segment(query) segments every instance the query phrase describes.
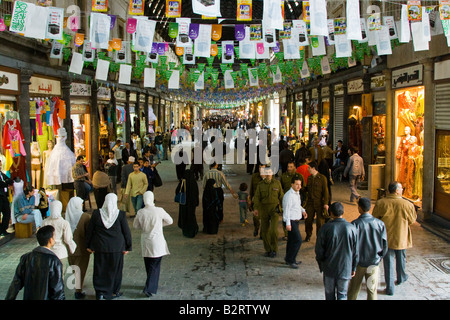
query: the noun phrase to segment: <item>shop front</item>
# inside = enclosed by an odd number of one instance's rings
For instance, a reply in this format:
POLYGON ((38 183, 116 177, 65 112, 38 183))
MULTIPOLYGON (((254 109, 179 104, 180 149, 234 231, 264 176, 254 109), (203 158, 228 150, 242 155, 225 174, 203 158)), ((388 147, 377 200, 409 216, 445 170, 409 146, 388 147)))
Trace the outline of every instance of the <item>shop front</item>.
POLYGON ((395 154, 394 173, 394 178, 402 184, 404 197, 414 202, 418 207, 422 207, 423 175, 424 128, 424 114, 427 107, 425 104, 425 88, 423 85, 423 65, 417 65, 409 67, 395 70, 392 71, 392 89, 394 93, 394 130, 395 140, 393 145, 395 154))
POLYGON ((328 86, 321 87, 321 97, 319 101, 321 105, 320 107, 319 122, 320 129, 319 130, 320 143, 323 147, 328 143, 330 130, 332 130, 330 127, 330 100, 329 95, 330 91, 328 86))
POLYGON ((99 155, 102 160, 108 157, 108 153, 111 147, 110 144, 111 141, 115 141, 114 118, 115 116, 114 107, 111 102, 111 88, 102 86, 98 88, 97 97, 97 105, 99 113, 99 155))
POLYGON ((372 142, 372 151, 371 164, 385 164, 386 162, 385 137, 386 139, 386 103, 385 80, 385 75, 379 75, 371 77, 371 90, 373 102, 372 103, 372 110, 369 110, 373 113, 372 120, 372 132, 371 136, 372 142))
POLYGON ((91 85, 82 83, 72 83, 70 91, 71 99, 71 111, 70 116, 72 123, 74 142, 74 151, 76 156, 83 155, 85 158, 87 170, 91 175, 94 174, 90 171, 91 157, 91 120, 90 116, 91 100, 91 85))
POLYGON ((335 84, 333 88, 334 104, 333 113, 334 111, 333 122, 333 146, 336 147, 339 140, 340 140, 346 143, 346 138, 344 132, 344 122, 345 124, 344 117, 345 114, 344 109, 344 94, 343 83, 338 83, 340 84, 335 84))
POLYGON ((303 101, 303 93, 296 93, 295 96, 295 106, 293 106, 297 109, 295 111, 296 116, 295 121, 295 129, 294 134, 298 137, 299 141, 304 135, 304 122, 303 101))
POLYGON ((121 140, 122 142, 127 141, 126 132, 126 93, 125 91, 117 90, 115 93, 115 98, 116 102, 115 109, 115 118, 114 120, 116 125, 115 128, 115 132, 116 140, 121 140))
POLYGON ((348 148, 357 147, 360 155, 363 155, 363 118, 365 114, 363 116, 362 95, 364 90, 363 79, 355 79, 347 82, 347 104, 346 106, 348 114, 347 125, 348 123, 348 148))

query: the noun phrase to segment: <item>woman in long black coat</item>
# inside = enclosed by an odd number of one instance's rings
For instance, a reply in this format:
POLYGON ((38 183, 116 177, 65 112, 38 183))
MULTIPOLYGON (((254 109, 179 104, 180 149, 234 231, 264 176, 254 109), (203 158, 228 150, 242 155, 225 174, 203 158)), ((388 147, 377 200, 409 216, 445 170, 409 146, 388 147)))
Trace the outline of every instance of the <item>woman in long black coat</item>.
POLYGON ((193 170, 187 169, 184 173, 182 180, 179 183, 175 191, 175 195, 180 191, 182 182, 184 179, 186 194, 186 203, 183 205, 179 203, 179 212, 178 227, 181 228, 184 236, 191 238, 195 237, 198 232, 199 227, 198 226, 195 213, 196 208, 199 204, 199 192, 197 182, 194 175, 193 170))
POLYGON ((203 192, 202 202, 203 212, 203 232, 210 234, 217 234, 220 222, 219 213, 220 200, 216 190, 214 187, 215 181, 214 179, 208 179, 206 182, 204 191, 203 192))

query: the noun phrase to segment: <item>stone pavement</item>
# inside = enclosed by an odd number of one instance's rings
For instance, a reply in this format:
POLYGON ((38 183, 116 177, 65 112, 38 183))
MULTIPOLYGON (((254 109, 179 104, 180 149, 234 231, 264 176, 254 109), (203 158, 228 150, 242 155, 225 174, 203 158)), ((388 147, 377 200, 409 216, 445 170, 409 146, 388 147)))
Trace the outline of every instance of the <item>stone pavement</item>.
MULTIPOLYGON (((143 296, 142 290, 146 277, 143 259, 140 254, 140 233, 132 228, 132 218, 128 218, 133 238, 133 250, 125 257, 122 288, 123 296, 119 300, 317 300, 324 300, 322 277, 315 260, 315 229, 310 243, 303 243, 297 259, 303 261, 298 270, 291 269, 283 263, 286 243, 282 238, 281 219, 279 227, 279 252, 275 258, 264 257, 263 241, 253 235, 253 228, 251 224, 244 227, 240 226, 238 203, 227 190, 225 193, 224 218, 217 235, 209 235, 202 233, 202 207, 198 207, 196 213, 200 231, 194 239, 184 237, 177 225, 178 217, 178 207, 173 201, 176 184, 176 175, 173 164, 168 160, 158 166, 164 185, 154 191, 156 205, 164 208, 174 219, 174 224, 164 228, 165 235, 171 254, 162 259, 161 273, 158 294, 150 298, 143 296)), ((396 288, 394 296, 387 296, 382 293, 385 287, 383 267, 380 268, 379 300, 441 300, 450 299, 450 247, 447 241, 424 229, 420 224, 416 223, 412 228, 414 247, 407 250, 407 271, 409 278, 407 282, 396 288)), ((14 239, 0 247, 0 299, 4 299, 21 255, 33 249, 37 244, 35 238, 28 239, 14 239)), ((349 191, 346 183, 337 183, 333 188, 333 201, 342 201, 345 208, 344 218, 348 221, 354 220, 358 215, 356 206, 349 203, 349 191)), ((232 187, 237 190, 241 182, 250 182, 250 175, 245 173, 245 165, 224 165, 223 169, 232 187)), ((84 287, 88 299, 95 299, 95 294, 92 284, 92 271, 93 259, 91 259, 84 287)), ((74 290, 70 288, 70 281, 66 281, 66 299, 74 299, 74 290)), ((364 284, 358 299, 366 299, 364 284)), ((304 223, 299 228, 304 239, 304 223)), ((367 191, 360 191, 363 196, 367 195, 367 191)), ((202 187, 199 181, 199 190, 202 194, 202 187)), ((18 299, 23 298, 20 292, 18 299)))

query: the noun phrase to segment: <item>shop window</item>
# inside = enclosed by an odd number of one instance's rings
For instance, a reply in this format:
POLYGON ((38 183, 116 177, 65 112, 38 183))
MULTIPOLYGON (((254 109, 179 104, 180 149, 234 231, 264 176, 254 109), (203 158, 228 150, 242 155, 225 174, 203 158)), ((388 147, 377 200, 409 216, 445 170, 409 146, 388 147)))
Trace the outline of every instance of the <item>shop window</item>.
POLYGON ((450 131, 443 131, 439 130, 436 134, 436 157, 435 180, 435 200, 434 211, 439 215, 449 220, 450 220, 450 209, 448 204, 450 203, 450 131))
POLYGON ((420 86, 395 91, 395 101, 397 113, 396 150, 396 178, 402 185, 404 190, 403 196, 417 202, 416 205, 420 206, 422 198, 423 176, 423 161, 424 107, 424 87, 420 86))

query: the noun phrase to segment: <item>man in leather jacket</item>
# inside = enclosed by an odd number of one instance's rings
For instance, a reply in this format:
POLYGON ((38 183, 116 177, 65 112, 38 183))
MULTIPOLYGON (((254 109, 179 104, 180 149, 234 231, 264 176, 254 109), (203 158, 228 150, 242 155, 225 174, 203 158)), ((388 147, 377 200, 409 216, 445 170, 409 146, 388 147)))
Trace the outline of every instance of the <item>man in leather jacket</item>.
POLYGON ((356 227, 342 218, 344 211, 343 205, 338 202, 334 202, 329 209, 332 220, 323 225, 319 231, 315 247, 316 259, 319 265, 320 272, 323 272, 323 279, 325 290, 325 296, 326 300, 343 300, 347 299, 348 284, 350 280, 355 274, 358 261, 358 237, 356 227))
POLYGON ((362 197, 358 201, 358 210, 360 214, 359 218, 351 222, 356 227, 358 234, 358 240, 359 260, 355 275, 350 282, 348 292, 348 300, 356 300, 360 291, 363 278, 366 278, 367 300, 377 300, 377 291, 379 279, 379 264, 388 251, 386 228, 384 222, 374 217, 370 214, 371 203, 370 199, 362 197))
POLYGON ((14 277, 7 294, 4 300, 15 300, 20 290, 24 288, 23 300, 65 300, 62 263, 59 259, 50 249, 55 243, 54 234, 55 230, 53 226, 49 225, 41 228, 37 231, 36 236, 40 246, 34 249, 32 252, 22 255, 14 277))

